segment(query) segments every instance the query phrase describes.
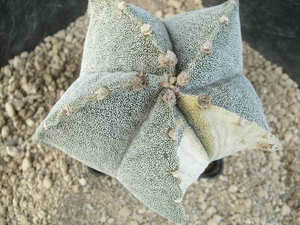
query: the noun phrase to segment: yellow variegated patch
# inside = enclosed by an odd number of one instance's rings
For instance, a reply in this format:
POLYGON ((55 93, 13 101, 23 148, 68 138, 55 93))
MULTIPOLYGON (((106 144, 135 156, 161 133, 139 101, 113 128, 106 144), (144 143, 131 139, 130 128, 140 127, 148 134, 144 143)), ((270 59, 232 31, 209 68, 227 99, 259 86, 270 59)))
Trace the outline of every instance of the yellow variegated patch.
POLYGON ((189 95, 182 95, 177 102, 188 122, 193 128, 198 137, 201 141, 205 148, 211 161, 216 160, 246 149, 255 149, 269 151, 280 150, 282 147, 279 140, 273 135, 269 134, 269 132, 259 126, 254 122, 247 121, 234 113, 212 104, 208 105, 206 109, 199 106, 197 96, 189 95))

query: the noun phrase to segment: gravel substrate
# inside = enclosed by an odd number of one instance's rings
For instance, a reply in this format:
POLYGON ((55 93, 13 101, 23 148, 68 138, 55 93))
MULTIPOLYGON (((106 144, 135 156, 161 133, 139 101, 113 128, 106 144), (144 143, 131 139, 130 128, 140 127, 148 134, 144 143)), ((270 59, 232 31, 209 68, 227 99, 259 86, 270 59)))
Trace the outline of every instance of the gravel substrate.
MULTIPOLYGON (((88 20, 86 15, 70 25, 67 29, 46 38, 33 52, 25 52, 11 60, 7 66, 1 68, 0 77, 1 81, 0 88, 1 92, 0 123, 1 132, 0 155, 0 225, 29 224, 91 225, 96 224, 144 225, 173 224, 144 206, 115 179, 110 177, 96 177, 89 173, 85 166, 56 149, 49 150, 42 146, 30 144, 35 130, 54 104, 79 74, 82 51, 88 20)), ((281 68, 274 65, 244 43, 244 73, 252 82, 264 106, 266 116, 272 132, 283 141, 284 150, 272 153, 257 151, 245 151, 226 158, 224 174, 216 180, 199 180, 189 188, 183 202, 186 208, 187 224, 227 225, 236 224, 300 224, 300 167, 299 152, 300 140, 299 136, 300 122, 300 91, 297 86, 281 68)), ((168 0, 166 10, 154 12, 158 17, 166 17, 183 10, 201 6, 199 1, 184 1, 168 0)))

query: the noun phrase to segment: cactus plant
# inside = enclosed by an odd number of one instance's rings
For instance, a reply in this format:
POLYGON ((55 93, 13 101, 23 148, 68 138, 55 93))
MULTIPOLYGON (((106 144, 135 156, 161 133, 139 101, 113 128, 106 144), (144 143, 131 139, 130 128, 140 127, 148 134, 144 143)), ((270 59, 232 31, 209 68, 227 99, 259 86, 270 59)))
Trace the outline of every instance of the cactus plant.
POLYGON ((80 76, 65 93, 38 128, 34 136, 34 142, 58 148, 90 167, 116 178, 143 203, 166 218, 177 223, 184 223, 185 215, 182 200, 187 189, 199 176, 210 162, 246 149, 255 149, 271 151, 281 149, 280 141, 270 133, 260 102, 252 86, 242 73, 242 46, 238 10, 238 2, 231 0, 219 6, 177 15, 165 20, 161 21, 150 13, 138 7, 115 0, 90 0, 89 5, 90 22, 85 43, 80 76))

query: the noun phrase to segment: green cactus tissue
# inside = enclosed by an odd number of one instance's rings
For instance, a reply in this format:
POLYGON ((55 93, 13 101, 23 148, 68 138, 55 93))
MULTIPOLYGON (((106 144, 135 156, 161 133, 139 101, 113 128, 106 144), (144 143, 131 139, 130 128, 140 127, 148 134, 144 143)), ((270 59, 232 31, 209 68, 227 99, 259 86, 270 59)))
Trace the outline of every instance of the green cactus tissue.
POLYGON ((185 223, 185 215, 182 200, 187 189, 199 176, 210 162, 246 149, 255 149, 271 151, 282 149, 278 139, 270 133, 258 98, 252 86, 242 73, 242 45, 238 9, 238 3, 233 0, 212 8, 180 14, 162 21, 143 9, 118 0, 90 0, 89 5, 90 22, 84 48, 80 77, 75 81, 53 108, 34 134, 34 142, 60 149, 74 158, 94 169, 116 178, 135 196, 144 204, 164 217, 177 223, 185 223))

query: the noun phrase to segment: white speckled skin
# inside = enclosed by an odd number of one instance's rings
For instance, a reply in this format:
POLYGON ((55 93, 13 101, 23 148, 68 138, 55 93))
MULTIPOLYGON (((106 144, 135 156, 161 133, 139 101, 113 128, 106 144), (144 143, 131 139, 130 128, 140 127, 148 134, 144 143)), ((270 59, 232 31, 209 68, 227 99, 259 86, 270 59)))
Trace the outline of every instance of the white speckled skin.
POLYGON ((168 50, 172 50, 172 46, 166 29, 164 25, 161 21, 145 10, 130 4, 121 11, 118 8, 118 1, 114 0, 90 0, 89 4, 90 22, 85 42, 82 62, 81 75, 97 72, 116 72, 121 71, 125 72, 136 71, 142 71, 154 74, 162 74, 171 71, 160 66, 157 59, 158 55, 168 50), (153 30, 153 34, 145 36, 141 32, 141 28, 145 23, 150 24, 153 30))
POLYGON ((121 4, 115 0, 90 0, 89 11, 91 18, 85 44, 80 77, 76 80, 52 109, 34 135, 35 142, 58 148, 86 165, 116 178, 143 203, 166 218, 177 223, 184 223, 185 218, 182 200, 187 188, 197 179, 211 161, 224 157, 245 149, 276 150, 281 148, 279 140, 268 133, 268 127, 258 98, 250 83, 242 74, 242 53, 238 9, 231 1, 217 7, 178 15, 162 22, 146 11, 134 6, 121 4), (210 95, 211 101, 205 108, 199 106, 197 95, 210 95), (176 83, 175 76, 184 70, 187 74, 185 82, 176 83), (151 32, 142 32, 143 23, 151 25, 151 32), (219 20, 224 14, 229 20, 225 23, 219 20), (165 93, 172 93, 172 99, 168 97, 165 93))
POLYGON ((242 47, 238 9, 234 4, 228 2, 224 3, 224 4, 198 11, 194 11, 174 16, 165 20, 164 23, 167 27, 174 50, 179 60, 177 67, 177 72, 186 71, 191 77, 191 84, 180 89, 182 93, 197 95, 203 94, 207 94, 211 95, 212 103, 240 115, 250 121, 254 121, 264 128, 269 129, 259 100, 251 84, 242 73, 243 64, 242 47), (213 40, 213 51, 209 54, 201 54, 200 48, 207 40, 213 40), (224 14, 228 14, 229 21, 228 25, 220 23, 219 20, 224 14))

